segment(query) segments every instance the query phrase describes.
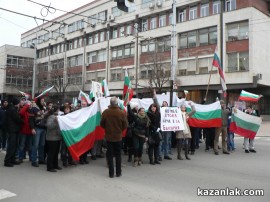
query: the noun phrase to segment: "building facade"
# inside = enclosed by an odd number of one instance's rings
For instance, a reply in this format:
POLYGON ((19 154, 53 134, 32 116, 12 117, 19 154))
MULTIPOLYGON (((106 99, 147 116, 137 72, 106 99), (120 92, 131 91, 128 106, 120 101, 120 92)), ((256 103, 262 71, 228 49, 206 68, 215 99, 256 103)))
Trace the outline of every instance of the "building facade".
POLYGON ((18 92, 20 91, 31 94, 32 89, 33 77, 33 70, 35 50, 30 48, 26 48, 18 46, 6 45, 0 47, 0 99, 6 98, 5 99, 11 100, 13 96, 17 96, 22 95, 18 92))
MULTIPOLYGON (((89 92, 91 80, 100 81, 106 78, 112 95, 122 95, 124 72, 127 68, 133 85, 140 98, 149 91, 149 87, 161 87, 165 92, 170 88, 168 80, 170 76, 172 16, 171 0, 144 0, 136 1, 136 6, 127 13, 120 11, 116 6, 115 2, 108 0, 97 0, 66 14, 61 16, 52 22, 44 24, 37 28, 27 31, 21 35, 21 46, 26 47, 35 42, 37 49, 37 58, 36 93, 53 84, 66 91, 67 96, 77 96, 79 88, 89 92)), ((207 98, 210 103, 220 96, 218 92, 221 88, 220 79, 216 69, 212 67, 213 56, 216 46, 220 51, 223 68, 228 89, 227 101, 232 105, 237 100, 241 90, 243 89, 256 94, 263 94, 264 98, 260 102, 259 108, 262 113, 270 114, 270 79, 270 73, 267 69, 270 61, 266 51, 270 44, 270 36, 267 29, 270 25, 268 5, 268 1, 264 0, 183 0, 177 2, 176 28, 177 36, 176 44, 177 50, 176 54, 178 62, 174 76, 178 91, 189 90, 190 99, 199 102, 204 98, 211 73, 210 89, 207 98)))

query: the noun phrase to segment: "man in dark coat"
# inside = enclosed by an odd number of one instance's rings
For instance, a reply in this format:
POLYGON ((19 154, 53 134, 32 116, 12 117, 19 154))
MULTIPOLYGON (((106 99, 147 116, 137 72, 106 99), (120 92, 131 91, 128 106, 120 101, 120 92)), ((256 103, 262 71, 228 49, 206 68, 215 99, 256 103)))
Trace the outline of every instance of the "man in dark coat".
POLYGON ((112 97, 110 101, 110 105, 108 109, 105 110, 102 114, 101 125, 105 130, 105 138, 107 142, 107 152, 106 154, 108 163, 109 171, 109 177, 113 178, 114 176, 114 169, 113 158, 115 155, 116 159, 116 176, 119 177, 121 176, 121 158, 122 136, 122 131, 127 128, 127 116, 118 106, 118 101, 116 97, 112 97))
POLYGON ((4 162, 4 166, 9 167, 13 167, 13 165, 15 165, 19 164, 19 162, 15 160, 15 158, 17 147, 18 140, 20 128, 23 123, 23 121, 20 116, 18 112, 19 105, 20 101, 18 99, 14 98, 12 102, 13 104, 14 105, 10 105, 6 112, 6 119, 5 121, 7 129, 8 137, 8 141, 7 139, 8 144, 7 151, 4 162))

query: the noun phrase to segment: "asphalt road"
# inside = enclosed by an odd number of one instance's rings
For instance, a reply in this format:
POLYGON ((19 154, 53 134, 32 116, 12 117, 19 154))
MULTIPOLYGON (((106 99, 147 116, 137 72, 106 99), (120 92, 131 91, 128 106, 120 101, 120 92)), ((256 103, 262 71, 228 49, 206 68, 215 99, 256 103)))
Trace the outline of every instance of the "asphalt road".
POLYGON ((146 153, 144 155, 144 165, 135 168, 129 163, 127 163, 127 156, 123 156, 123 177, 110 179, 104 158, 94 161, 90 161, 88 165, 80 165, 64 169, 55 173, 50 173, 46 171, 46 167, 42 164, 39 168, 35 168, 27 161, 20 165, 12 168, 7 168, 3 166, 4 153, 0 151, 0 201, 7 202, 71 202, 75 201, 86 202, 90 201, 93 202, 113 201, 137 202, 141 201, 148 202, 153 201, 157 202, 208 201, 235 201, 239 202, 244 201, 270 201, 270 171, 269 152, 270 138, 267 132, 270 127, 268 125, 264 125, 255 141, 256 154, 252 153, 246 154, 242 148, 243 138, 236 137, 235 142, 237 147, 235 152, 230 155, 221 154, 218 156, 214 155, 212 151, 205 152, 203 143, 192 157, 190 161, 186 160, 180 161, 176 159, 176 151, 174 150, 173 160, 163 160, 161 165, 149 165, 146 153), (198 196, 198 188, 205 189, 231 189, 238 188, 242 190, 247 189, 264 189, 264 196, 198 196), (10 193, 10 198, 4 198, 9 196, 10 193))

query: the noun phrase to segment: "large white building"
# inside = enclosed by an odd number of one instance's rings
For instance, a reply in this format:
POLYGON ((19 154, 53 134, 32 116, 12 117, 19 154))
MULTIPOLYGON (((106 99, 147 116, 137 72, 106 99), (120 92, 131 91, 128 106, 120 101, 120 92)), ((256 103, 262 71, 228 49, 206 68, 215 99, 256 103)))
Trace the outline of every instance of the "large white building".
MULTIPOLYGON (((110 0, 97 0, 57 18, 36 28, 23 33, 21 37, 21 46, 26 47, 35 42, 37 49, 37 61, 36 92, 40 91, 50 85, 55 84, 62 88, 66 88, 67 96, 77 96, 79 88, 85 91, 90 91, 90 84, 92 80, 100 81, 106 78, 112 95, 122 95, 124 71, 127 68, 133 84, 140 96, 148 92, 149 81, 157 81, 153 77, 155 68, 159 68, 163 79, 170 77, 172 14, 172 0, 135 0, 136 8, 126 14, 118 9, 115 2, 110 0)), ((228 89, 228 100, 231 104, 238 99, 239 94, 242 89, 258 94, 263 94, 264 98, 260 102, 260 111, 265 114, 270 114, 270 89, 270 71, 267 71, 270 60, 267 49, 270 44, 270 38, 269 29, 270 25, 268 5, 268 1, 264 0, 249 1, 243 0, 178 0, 177 5, 176 25, 177 37, 177 52, 176 83, 178 87, 178 91, 189 90, 191 99, 200 102, 205 95, 210 73, 212 73, 208 101, 212 102, 218 96, 218 92, 221 88, 219 76, 216 69, 212 69, 212 61, 214 52, 217 45, 222 57, 225 76, 228 89), (223 7, 224 12, 220 13, 223 7)), ((169 81, 163 86, 169 88, 169 81)))

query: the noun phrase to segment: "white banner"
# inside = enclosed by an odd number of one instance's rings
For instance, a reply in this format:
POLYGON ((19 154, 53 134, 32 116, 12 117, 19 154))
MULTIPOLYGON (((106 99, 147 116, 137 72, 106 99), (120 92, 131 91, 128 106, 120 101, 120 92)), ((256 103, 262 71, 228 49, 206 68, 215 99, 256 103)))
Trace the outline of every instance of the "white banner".
POLYGON ((162 107, 160 111, 161 111, 161 130, 164 131, 177 131, 184 130, 185 128, 183 121, 182 113, 180 109, 176 107, 162 107))
POLYGON ((94 97, 96 98, 103 97, 102 86, 102 84, 98 82, 92 81, 92 86, 91 90, 92 92, 94 97))

